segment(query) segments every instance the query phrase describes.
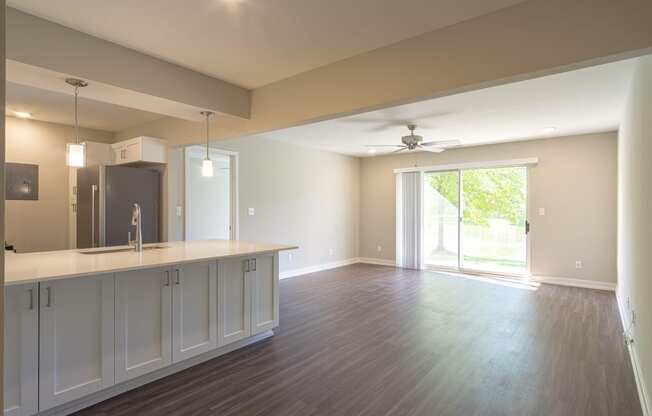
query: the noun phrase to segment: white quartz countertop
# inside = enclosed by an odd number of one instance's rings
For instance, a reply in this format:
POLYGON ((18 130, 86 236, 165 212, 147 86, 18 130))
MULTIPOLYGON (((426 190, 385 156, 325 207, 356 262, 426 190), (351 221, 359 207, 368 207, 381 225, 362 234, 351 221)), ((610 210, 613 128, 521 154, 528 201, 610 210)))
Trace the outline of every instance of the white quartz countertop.
POLYGON ((144 252, 124 251, 96 254, 85 254, 81 253, 112 249, 123 249, 129 246, 110 247, 81 250, 67 250, 19 254, 7 252, 5 258, 5 285, 13 285, 51 280, 157 267, 205 260, 254 255, 296 249, 296 246, 281 245, 230 240, 209 240, 205 241, 192 241, 146 244, 144 252), (163 247, 148 250, 152 246, 163 247))

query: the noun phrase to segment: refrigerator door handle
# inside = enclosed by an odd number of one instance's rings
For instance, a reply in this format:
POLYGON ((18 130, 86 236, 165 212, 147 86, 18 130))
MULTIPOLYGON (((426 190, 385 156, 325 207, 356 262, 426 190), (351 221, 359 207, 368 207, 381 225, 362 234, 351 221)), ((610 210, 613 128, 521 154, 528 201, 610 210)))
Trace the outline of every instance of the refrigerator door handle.
POLYGON ((95 201, 97 189, 97 185, 92 185, 91 188, 91 194, 92 192, 91 199, 91 247, 95 247, 96 246, 95 241, 95 201))

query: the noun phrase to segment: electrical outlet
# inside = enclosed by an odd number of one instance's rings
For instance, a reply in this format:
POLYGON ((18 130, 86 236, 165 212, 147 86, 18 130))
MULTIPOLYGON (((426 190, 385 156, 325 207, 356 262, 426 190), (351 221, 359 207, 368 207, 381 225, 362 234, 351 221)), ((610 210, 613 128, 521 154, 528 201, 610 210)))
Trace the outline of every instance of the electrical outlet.
POLYGON ((381 245, 377 245, 377 252, 382 252, 382 247, 381 245))
POLYGON ((629 310, 631 309, 630 297, 628 296, 627 295, 626 302, 626 309, 629 310))
POLYGON ((545 208, 539 208, 538 211, 540 216, 544 216, 546 215, 546 211, 545 208))
POLYGON ((248 208, 248 215, 250 216, 254 216, 255 214, 255 208, 248 208))
POLYGON ((632 310, 631 313, 631 324, 633 327, 636 323, 636 314, 634 310, 632 310))
POLYGON ((583 267, 582 261, 581 260, 577 260, 575 263, 575 268, 578 269, 582 269, 583 267))
POLYGON ((182 208, 181 206, 177 206, 176 209, 176 215, 177 217, 181 217, 182 215, 182 208))

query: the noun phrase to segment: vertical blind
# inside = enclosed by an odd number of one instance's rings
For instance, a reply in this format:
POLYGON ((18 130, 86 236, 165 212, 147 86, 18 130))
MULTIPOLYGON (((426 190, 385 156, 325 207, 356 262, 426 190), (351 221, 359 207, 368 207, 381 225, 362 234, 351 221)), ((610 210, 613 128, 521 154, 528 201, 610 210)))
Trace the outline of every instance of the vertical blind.
POLYGON ((422 172, 418 171, 416 172, 404 172, 396 174, 396 252, 397 266, 406 268, 417 269, 423 269, 422 240, 422 228, 421 224, 422 218, 421 212, 422 208, 422 172))

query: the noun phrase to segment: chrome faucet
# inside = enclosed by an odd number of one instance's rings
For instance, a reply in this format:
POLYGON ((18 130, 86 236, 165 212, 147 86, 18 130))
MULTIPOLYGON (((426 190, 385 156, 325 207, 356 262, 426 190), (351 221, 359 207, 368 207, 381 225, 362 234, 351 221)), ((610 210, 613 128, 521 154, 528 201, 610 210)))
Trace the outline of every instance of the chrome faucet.
POLYGON ((133 245, 136 252, 143 252, 142 231, 142 220, 141 209, 138 203, 134 203, 132 211, 132 216, 131 225, 136 226, 136 240, 130 241, 130 245, 133 245))

